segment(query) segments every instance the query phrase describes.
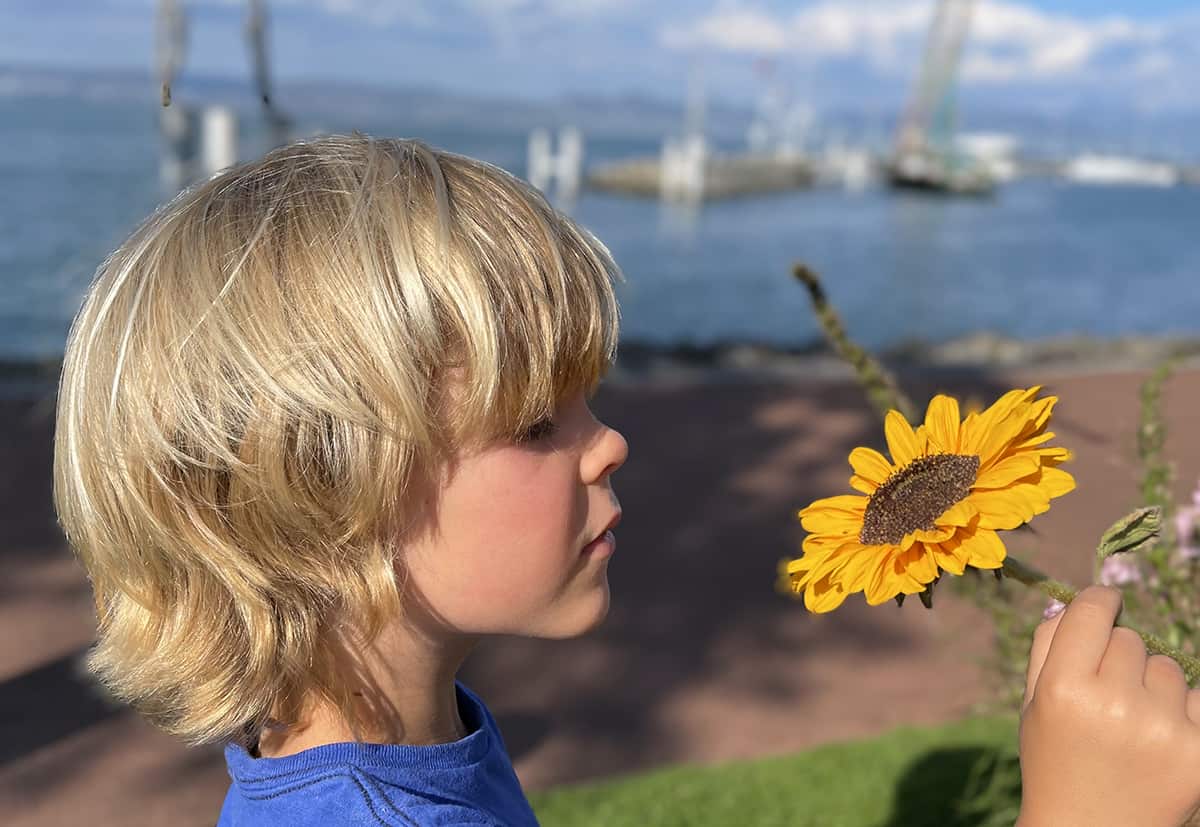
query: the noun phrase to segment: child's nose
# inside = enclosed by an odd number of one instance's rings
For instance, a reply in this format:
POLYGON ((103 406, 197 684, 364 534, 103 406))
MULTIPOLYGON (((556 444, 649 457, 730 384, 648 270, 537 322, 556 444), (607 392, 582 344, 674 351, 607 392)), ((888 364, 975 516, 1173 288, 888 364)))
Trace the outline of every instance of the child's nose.
POLYGON ((585 483, 589 484, 602 481, 618 469, 625 461, 628 455, 628 443, 620 432, 605 425, 601 425, 601 433, 593 444, 591 449, 585 457, 582 470, 585 483))

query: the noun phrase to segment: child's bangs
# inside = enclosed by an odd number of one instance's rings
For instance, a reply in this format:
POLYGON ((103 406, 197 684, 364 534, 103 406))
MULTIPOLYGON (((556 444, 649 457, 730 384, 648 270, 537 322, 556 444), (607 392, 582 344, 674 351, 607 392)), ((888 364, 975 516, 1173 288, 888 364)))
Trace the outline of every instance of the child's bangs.
POLYGON ((613 283, 621 276, 607 249, 596 238, 550 207, 534 189, 512 178, 508 187, 491 186, 486 193, 455 191, 458 175, 451 179, 449 196, 456 219, 451 271, 462 275, 448 313, 460 382, 450 419, 459 435, 487 439, 516 437, 535 422, 552 414, 559 403, 580 393, 592 394, 612 363, 617 347, 619 314, 613 283), (484 215, 497 216, 483 226, 474 220, 484 215), (473 203, 477 195, 491 200, 491 206, 473 203))

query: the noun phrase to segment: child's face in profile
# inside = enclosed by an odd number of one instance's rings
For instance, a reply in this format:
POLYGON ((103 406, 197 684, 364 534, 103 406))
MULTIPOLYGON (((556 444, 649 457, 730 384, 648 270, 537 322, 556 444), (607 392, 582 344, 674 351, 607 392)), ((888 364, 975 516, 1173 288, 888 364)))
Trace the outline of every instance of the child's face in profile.
POLYGON ((629 448, 621 434, 595 419, 583 394, 561 404, 550 422, 539 423, 520 443, 502 442, 460 456, 440 491, 434 532, 404 550, 409 583, 436 617, 453 631, 471 634, 509 634, 553 638, 572 637, 592 629, 606 616, 609 600, 607 566, 616 544, 610 531, 621 514, 609 477, 624 462, 629 448))

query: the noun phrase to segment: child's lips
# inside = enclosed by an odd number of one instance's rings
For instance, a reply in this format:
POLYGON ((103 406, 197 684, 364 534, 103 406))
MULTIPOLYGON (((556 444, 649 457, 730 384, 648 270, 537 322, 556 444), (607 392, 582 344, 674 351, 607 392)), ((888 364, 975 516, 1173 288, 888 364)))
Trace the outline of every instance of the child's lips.
POLYGON ((583 554, 602 553, 614 553, 616 546, 615 528, 621 520, 622 512, 617 511, 599 535, 587 544, 583 550, 583 554))
POLYGON ((587 544, 581 553, 586 556, 599 555, 608 556, 616 552, 616 540, 615 533, 610 529, 604 531, 601 535, 587 544))

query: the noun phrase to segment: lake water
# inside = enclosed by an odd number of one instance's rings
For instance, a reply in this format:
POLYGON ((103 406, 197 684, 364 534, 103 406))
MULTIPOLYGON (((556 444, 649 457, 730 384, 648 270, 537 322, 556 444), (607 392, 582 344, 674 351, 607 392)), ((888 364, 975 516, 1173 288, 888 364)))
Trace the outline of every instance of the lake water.
MULTIPOLYGON (((790 264, 801 259, 823 274, 831 297, 855 338, 875 348, 911 339, 938 341, 981 329, 1027 339, 1079 333, 1108 337, 1126 334, 1196 334, 1200 328, 1200 188, 1155 189, 1076 186, 1048 180, 1023 180, 1005 186, 994 200, 943 200, 871 189, 858 193, 827 189, 712 204, 691 215, 653 202, 586 193, 569 211, 608 245, 628 278, 621 288, 624 340, 666 344, 706 344, 742 339, 797 347, 818 336, 805 294, 790 276, 790 264)), ((157 139, 155 106, 63 98, 7 97, 0 104, 0 360, 55 357, 95 267, 163 197, 157 178, 157 139)), ((414 127, 399 116, 376 116, 367 122, 311 121, 309 128, 409 135, 524 172, 525 132, 414 127)), ((645 138, 588 139, 588 163, 656 151, 645 138)), ((246 153, 256 152, 256 135, 245 132, 246 153)))

